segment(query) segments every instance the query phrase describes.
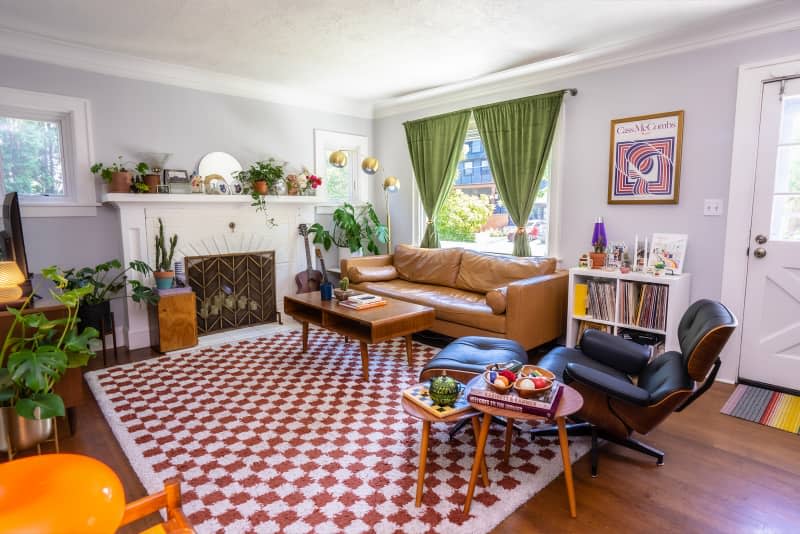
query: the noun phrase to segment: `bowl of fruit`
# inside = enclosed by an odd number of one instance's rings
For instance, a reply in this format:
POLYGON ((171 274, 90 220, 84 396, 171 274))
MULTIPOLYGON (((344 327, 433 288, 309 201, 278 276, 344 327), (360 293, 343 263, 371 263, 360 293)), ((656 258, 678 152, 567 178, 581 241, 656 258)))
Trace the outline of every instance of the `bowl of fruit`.
POLYGON ((520 377, 514 383, 514 388, 520 397, 525 398, 529 398, 537 396, 549 391, 552 387, 553 381, 549 378, 538 376, 520 377))
POLYGON ((551 380, 555 380, 555 374, 549 370, 542 367, 537 366, 533 365, 525 365, 521 368, 519 373, 520 377, 541 377, 546 378, 551 380))
POLYGON ((488 370, 483 373, 484 381, 492 387, 496 392, 504 394, 512 390, 514 384, 517 379, 517 375, 513 372, 507 369, 503 369, 499 370, 488 370))

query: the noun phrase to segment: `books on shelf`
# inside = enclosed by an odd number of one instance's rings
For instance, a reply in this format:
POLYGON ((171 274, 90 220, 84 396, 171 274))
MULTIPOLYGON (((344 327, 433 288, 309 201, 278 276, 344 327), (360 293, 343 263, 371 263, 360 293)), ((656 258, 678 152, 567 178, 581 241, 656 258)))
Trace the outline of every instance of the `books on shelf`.
POLYGON ((376 295, 366 294, 359 294, 350 297, 347 299, 339 302, 340 305, 352 309, 360 310, 383 306, 388 302, 382 297, 376 295))
POLYGON ((458 398, 453 406, 441 406, 437 404, 430 398, 428 390, 430 382, 427 381, 411 387, 403 391, 403 397, 407 399, 435 416, 443 418, 466 411, 470 409, 470 404, 462 390, 458 398))
POLYGON ((552 419, 556 414, 563 391, 563 384, 554 381, 550 390, 540 397, 527 399, 520 397, 513 389, 510 393, 502 394, 495 391, 483 380, 479 380, 470 389, 466 399, 471 403, 548 418, 552 419))
POLYGON ((615 282, 602 280, 590 280, 588 283, 588 296, 587 315, 603 321, 613 321, 615 312, 615 282))
POLYGON ((628 325, 657 330, 666 330, 666 324, 668 289, 666 285, 622 281, 620 285, 620 322, 628 325))
POLYGON ((577 316, 583 316, 587 314, 588 285, 584 283, 575 283, 573 290, 573 314, 577 316))
POLYGON ((650 352, 650 360, 665 352, 665 336, 661 334, 621 328, 618 335, 623 338, 648 347, 650 352))

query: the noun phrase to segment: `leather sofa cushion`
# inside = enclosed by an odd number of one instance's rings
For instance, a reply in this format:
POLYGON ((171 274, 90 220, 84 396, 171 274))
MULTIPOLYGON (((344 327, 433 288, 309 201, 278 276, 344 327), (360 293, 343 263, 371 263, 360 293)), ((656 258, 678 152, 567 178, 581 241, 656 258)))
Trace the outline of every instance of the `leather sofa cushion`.
POLYGON ((502 287, 487 292, 485 298, 487 304, 495 314, 501 314, 506 311, 507 303, 506 299, 507 297, 507 287, 502 287))
POLYGON ((556 263, 555 258, 538 259, 534 258, 524 258, 484 254, 464 249, 454 286, 461 289, 484 293, 518 280, 555 273, 556 263))
POLYGON ((382 282, 367 282, 359 284, 354 289, 431 307, 435 309, 437 320, 448 321, 501 334, 506 332, 506 316, 493 314, 486 302, 483 294, 430 284, 423 284, 399 279, 382 282))
POLYGON ((391 265, 383 266, 367 266, 353 265, 348 268, 347 275, 351 283, 358 283, 376 281, 386 281, 395 279, 399 276, 395 267, 391 265))
POLYGON ((661 354, 646 366, 638 377, 638 386, 648 391, 654 404, 662 400, 671 393, 678 390, 693 391, 694 383, 685 368, 682 354, 675 351, 670 351, 661 354))
MULTIPOLYGON (((395 251, 393 261, 400 278, 410 281, 437 285, 454 287, 458 273, 463 251, 461 248, 433 249, 414 247, 407 245, 398 245, 395 251)), ((497 286, 491 285, 489 289, 497 286)))

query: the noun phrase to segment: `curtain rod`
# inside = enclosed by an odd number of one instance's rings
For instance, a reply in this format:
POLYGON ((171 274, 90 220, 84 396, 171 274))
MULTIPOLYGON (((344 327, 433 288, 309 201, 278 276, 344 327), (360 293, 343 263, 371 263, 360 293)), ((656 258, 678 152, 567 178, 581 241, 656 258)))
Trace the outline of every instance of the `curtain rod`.
POLYGON ((572 96, 576 96, 578 93, 578 92, 577 88, 568 88, 563 91, 564 93, 568 93, 572 96))

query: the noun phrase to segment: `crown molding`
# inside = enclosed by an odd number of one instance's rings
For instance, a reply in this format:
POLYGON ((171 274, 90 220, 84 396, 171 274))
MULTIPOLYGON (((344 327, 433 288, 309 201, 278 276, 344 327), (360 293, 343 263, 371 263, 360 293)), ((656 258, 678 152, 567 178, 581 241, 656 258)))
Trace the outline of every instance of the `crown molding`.
POLYGON ((727 43, 767 34, 800 29, 800 14, 796 6, 775 5, 772 9, 761 7, 746 10, 699 34, 699 28, 677 35, 622 41, 612 44, 580 51, 464 81, 424 90, 393 98, 376 101, 374 105, 374 118, 378 119, 438 106, 453 105, 460 102, 518 90, 574 76, 727 43), (671 41, 669 45, 660 45, 665 39, 671 41))
POLYGON ((103 74, 158 83, 209 92, 259 100, 279 104, 372 119, 372 104, 368 102, 322 94, 272 83, 182 65, 158 61, 109 51, 0 27, 0 54, 103 74))

